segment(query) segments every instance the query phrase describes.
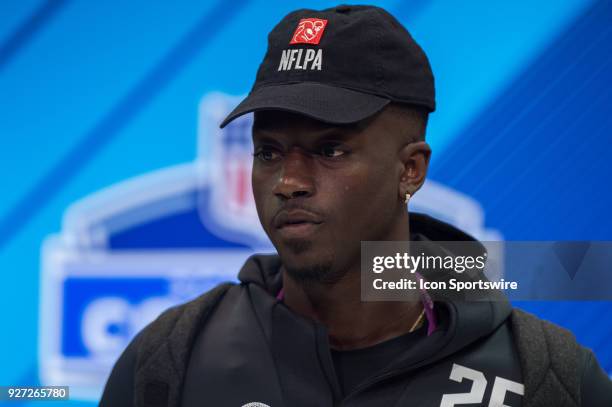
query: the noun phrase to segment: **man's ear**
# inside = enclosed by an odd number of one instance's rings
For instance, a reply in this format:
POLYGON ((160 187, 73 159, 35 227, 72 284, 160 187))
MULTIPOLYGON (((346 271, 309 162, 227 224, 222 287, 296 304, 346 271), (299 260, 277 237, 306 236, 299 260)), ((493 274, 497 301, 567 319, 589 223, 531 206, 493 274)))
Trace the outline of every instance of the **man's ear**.
POLYGON ((423 184, 425 180, 429 164, 431 154, 431 150, 428 144, 422 140, 404 145, 399 152, 400 166, 400 175, 399 179, 398 192, 400 199, 404 199, 406 193, 413 195, 423 184))

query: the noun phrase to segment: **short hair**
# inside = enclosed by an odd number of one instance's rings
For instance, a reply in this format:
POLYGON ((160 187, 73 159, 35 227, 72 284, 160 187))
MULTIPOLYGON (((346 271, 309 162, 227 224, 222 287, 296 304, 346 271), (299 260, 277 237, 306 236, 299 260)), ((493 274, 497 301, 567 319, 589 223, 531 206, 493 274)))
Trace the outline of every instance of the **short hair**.
POLYGON ((383 109, 397 118, 400 126, 402 127, 405 140, 412 142, 425 141, 427 122, 428 124, 429 110, 426 108, 418 105, 394 102, 392 102, 383 109))

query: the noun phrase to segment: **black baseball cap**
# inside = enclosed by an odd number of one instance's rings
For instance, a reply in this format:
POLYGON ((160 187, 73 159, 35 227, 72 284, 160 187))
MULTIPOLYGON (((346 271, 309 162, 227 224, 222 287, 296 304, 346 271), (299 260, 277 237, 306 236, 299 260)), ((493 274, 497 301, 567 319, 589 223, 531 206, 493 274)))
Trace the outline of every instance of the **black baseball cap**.
POLYGON ((435 110, 435 98, 434 79, 429 62, 425 54, 409 33, 395 18, 382 8, 371 6, 343 5, 323 10, 302 9, 290 13, 277 24, 268 36, 268 49, 258 70, 255 83, 250 93, 225 119, 219 127, 224 127, 235 118, 250 112, 265 110, 282 110, 302 114, 330 124, 346 124, 360 121, 380 111, 392 101, 420 106, 431 112, 435 110))

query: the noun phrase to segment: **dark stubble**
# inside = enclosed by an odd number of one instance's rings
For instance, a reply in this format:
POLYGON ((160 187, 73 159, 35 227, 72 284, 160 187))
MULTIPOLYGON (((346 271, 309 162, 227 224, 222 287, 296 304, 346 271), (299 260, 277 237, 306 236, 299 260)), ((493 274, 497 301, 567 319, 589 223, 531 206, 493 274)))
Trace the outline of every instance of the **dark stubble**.
MULTIPOLYGON (((320 284, 333 284, 340 280, 344 275, 345 271, 334 270, 333 263, 333 259, 326 258, 322 258, 313 263, 305 265, 294 265, 283 262, 283 266, 290 277, 296 282, 303 285, 320 284)), ((285 242, 285 246, 286 250, 291 251, 293 255, 299 255, 306 252, 312 248, 312 242, 298 239, 285 242)), ((282 262, 282 254, 281 259, 282 262)))

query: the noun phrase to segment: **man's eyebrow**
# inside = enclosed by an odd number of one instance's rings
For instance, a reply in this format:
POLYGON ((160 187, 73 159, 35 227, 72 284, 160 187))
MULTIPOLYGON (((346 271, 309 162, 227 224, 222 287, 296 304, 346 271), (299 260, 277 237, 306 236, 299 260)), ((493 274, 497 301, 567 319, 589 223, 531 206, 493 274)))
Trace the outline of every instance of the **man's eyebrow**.
POLYGON ((345 129, 339 128, 330 128, 323 131, 317 135, 317 141, 337 140, 342 141, 346 141, 355 137, 356 135, 354 132, 350 132, 345 129))
POLYGON ((253 142, 256 143, 281 144, 277 137, 275 137, 271 135, 260 135, 260 133, 253 132, 253 142))
MULTIPOLYGON (((309 141, 316 142, 321 142, 333 140, 342 141, 348 141, 357 135, 353 132, 347 131, 347 129, 335 127, 330 127, 321 130, 317 130, 309 141)), ((279 143, 279 136, 282 132, 275 131, 271 129, 260 128, 258 129, 253 129, 253 142, 274 142, 279 143)), ((280 136, 284 138, 291 138, 286 136, 280 136)))

